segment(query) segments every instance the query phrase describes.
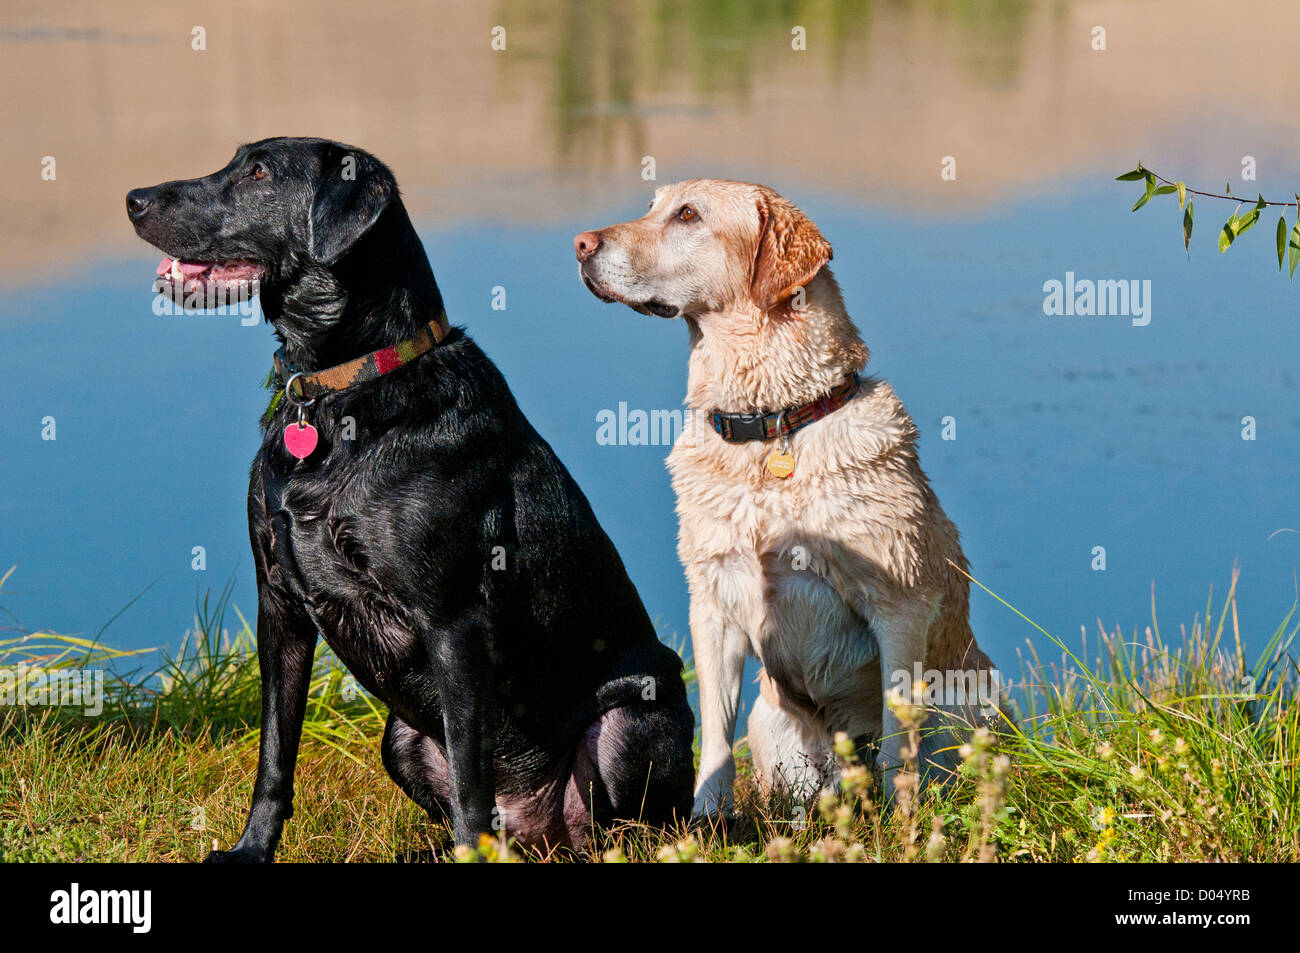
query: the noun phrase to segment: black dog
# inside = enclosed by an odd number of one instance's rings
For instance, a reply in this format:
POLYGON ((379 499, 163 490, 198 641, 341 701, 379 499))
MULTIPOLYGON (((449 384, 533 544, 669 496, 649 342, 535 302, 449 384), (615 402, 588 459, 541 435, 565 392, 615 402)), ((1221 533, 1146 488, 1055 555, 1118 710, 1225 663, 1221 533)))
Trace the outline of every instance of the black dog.
POLYGON ((276 362, 288 391, 275 410, 252 468, 248 506, 259 598, 257 629, 263 693, 259 766, 249 819, 237 845, 208 859, 270 861, 292 806, 293 774, 318 631, 363 686, 391 709, 381 748, 384 764, 395 782, 435 819, 449 816, 458 845, 502 829, 524 844, 584 846, 594 823, 627 818, 662 824, 691 808, 693 723, 676 654, 661 644, 620 559, 567 470, 523 416, 498 369, 460 329, 447 330, 440 291, 389 170, 366 152, 325 140, 282 138, 245 145, 224 169, 202 178, 131 191, 126 205, 137 234, 166 253, 158 286, 179 299, 204 292, 260 289, 262 308, 284 345, 276 362))

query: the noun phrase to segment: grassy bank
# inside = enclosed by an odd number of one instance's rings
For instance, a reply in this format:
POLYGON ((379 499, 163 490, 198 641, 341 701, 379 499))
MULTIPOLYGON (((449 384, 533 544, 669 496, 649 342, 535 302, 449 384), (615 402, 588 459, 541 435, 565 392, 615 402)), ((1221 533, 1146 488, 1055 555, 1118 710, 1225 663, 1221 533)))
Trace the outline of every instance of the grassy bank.
MULTIPOLYGON (((1290 648, 1300 624, 1293 609, 1272 634, 1238 632, 1234 576, 1228 592, 1170 635, 1154 617, 1141 633, 1097 632, 1072 650, 1042 630, 1023 655, 1013 705, 1018 728, 1008 736, 976 735, 962 751, 963 767, 950 784, 917 789, 906 772, 893 811, 881 811, 877 781, 842 744, 848 766, 842 790, 813 804, 765 803, 743 769, 737 786, 738 816, 728 826, 656 831, 629 824, 603 832, 589 859, 612 861, 1300 861, 1300 709, 1290 648)), ((201 607, 195 631, 180 651, 145 672, 129 670, 134 656, 87 641, 41 632, 0 638, 0 671, 114 670, 104 681, 104 712, 92 718, 71 707, 0 706, 0 862, 62 860, 191 861, 238 838, 255 774, 258 685, 254 637, 242 615, 233 635, 225 629, 227 602, 223 596, 201 607)), ((323 650, 318 653, 297 776, 296 814, 286 827, 278 857, 284 861, 457 860, 444 826, 429 823, 386 777, 377 754, 385 710, 354 689, 346 672, 323 650)), ((480 849, 492 859, 542 859, 494 841, 480 849)), ((924 730, 924 709, 900 707, 914 734, 924 730)))

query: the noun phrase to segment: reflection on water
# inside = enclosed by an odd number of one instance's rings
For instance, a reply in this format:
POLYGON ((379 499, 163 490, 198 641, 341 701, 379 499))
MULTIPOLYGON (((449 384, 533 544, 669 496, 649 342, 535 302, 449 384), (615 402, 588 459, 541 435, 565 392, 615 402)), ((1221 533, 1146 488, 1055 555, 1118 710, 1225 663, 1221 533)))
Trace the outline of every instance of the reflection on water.
MULTIPOLYGON (((815 96, 835 95, 836 87, 853 80, 873 53, 869 41, 873 20, 903 21, 908 33, 950 24, 956 34, 950 46, 937 45, 928 52, 951 58, 972 83, 995 88, 1012 86, 1020 79, 1026 30, 1031 10, 1030 0, 997 0, 915 4, 844 0, 822 4, 795 4, 773 0, 754 2, 691 3, 674 0, 636 4, 605 4, 584 0, 552 4, 507 3, 505 19, 513 22, 518 14, 540 29, 525 36, 545 37, 537 52, 553 49, 553 108, 556 155, 565 161, 589 162, 592 153, 605 159, 616 154, 611 144, 624 141, 633 155, 641 155, 651 140, 646 119, 678 111, 699 117, 699 102, 740 109, 751 105, 774 73, 800 86, 811 78, 815 96), (792 31, 802 28, 806 63, 794 57, 792 31)), ((510 69, 530 69, 532 60, 510 60, 510 69)), ((1069 3, 1052 4, 1058 18, 1069 3)))
MULTIPOLYGON (((629 189, 643 188, 642 158, 654 156, 660 182, 703 173, 766 180, 789 190, 839 190, 870 201, 942 215, 1064 185, 1076 176, 1171 156, 1177 177, 1218 182, 1248 150, 1285 190, 1286 146, 1300 130, 1300 118, 1283 95, 1260 96, 1300 84, 1300 59, 1284 56, 1235 58, 1231 70, 1200 67, 1220 59, 1223 31, 1240 27, 1240 14, 1213 0, 1153 0, 1139 4, 1093 4, 1060 0, 846 0, 815 3, 658 0, 611 4, 585 0, 407 4, 395 0, 302 2, 121 0, 109 10, 89 0, 9 8, 0 17, 0 117, 7 134, 0 142, 0 279, 21 280, 60 268, 69 255, 138 248, 120 221, 121 195, 131 187, 221 166, 239 142, 272 135, 316 134, 364 145, 394 165, 416 212, 441 221, 555 221, 558 206, 595 210, 629 189), (948 154, 958 159, 957 181, 941 181, 938 163, 948 154), (56 182, 39 178, 45 155, 59 162, 56 182), (1091 50, 1091 29, 1107 29, 1107 51, 1091 50), (493 27, 506 27, 506 50, 491 50, 493 27), (193 27, 205 28, 206 50, 190 49, 193 27), (794 28, 803 27, 807 50, 792 50, 794 28)), ((1271 34, 1290 37, 1300 29, 1300 8, 1286 0, 1252 3, 1254 24, 1271 34)))
MULTIPOLYGON (((157 256, 131 235, 121 204, 127 188, 219 168, 239 142, 277 134, 321 134, 366 146, 394 165, 453 314, 503 367, 527 413, 572 469, 618 544, 649 608, 669 632, 686 633, 686 592, 674 549, 675 517, 660 447, 601 447, 595 440, 597 414, 619 406, 673 409, 684 394, 685 329, 596 303, 576 281, 570 241, 574 231, 638 213, 654 183, 642 179, 643 157, 654 157, 658 183, 703 173, 766 181, 801 201, 835 245, 835 271, 873 354, 872 369, 893 381, 923 431, 922 457, 982 579, 1060 634, 1094 623, 1141 625, 1155 578, 1166 615, 1182 621, 1240 557, 1244 623, 1270 626, 1288 606, 1298 536, 1269 534, 1298 524, 1291 489, 1299 437, 1294 289, 1270 275, 1264 239, 1219 257, 1207 229, 1186 260, 1169 209, 1129 216, 1130 195, 1109 180, 1139 158, 1176 177, 1217 183, 1255 155, 1264 194, 1290 189, 1300 117, 1276 91, 1300 86, 1300 58, 1244 57, 1220 71, 1222 35, 1240 16, 1210 0, 1153 0, 1140 4, 974 0, 714 3, 503 2, 498 4, 280 3, 122 0, 109 11, 89 2, 7 9, 0 24, 0 116, 8 133, 0 143, 0 447, 0 571, 21 562, 0 601, 26 624, 92 632, 157 576, 163 578, 109 633, 119 644, 175 644, 189 623, 195 591, 236 576, 236 602, 247 612, 254 602, 242 502, 272 338, 231 318, 153 316, 147 291, 157 256), (1043 316, 1042 284, 1068 273, 1153 282, 1152 325, 1043 316), (207 547, 207 575, 189 572, 192 546, 207 547), (58 441, 39 441, 39 420, 58 418, 58 441), (1087 568, 1095 545, 1108 547, 1107 572, 1087 568), (1240 440, 1242 416, 1258 418, 1259 440, 1240 440), (1105 25, 1109 49, 1091 51, 1090 29, 1105 25), (508 287, 508 311, 490 309, 495 285, 508 287), (958 420, 957 441, 938 439, 944 416, 958 420), (192 26, 206 27, 207 51, 190 50, 192 26), (507 51, 491 51, 494 25, 507 27, 507 51), (956 157, 958 180, 940 179, 942 157, 956 157), (44 155, 58 160, 55 182, 39 178, 44 155), (791 49, 794 27, 804 27, 808 49, 791 49)), ((1027 629, 988 598, 975 597, 975 628, 1006 665, 1027 629)), ((1252 5, 1258 30, 1297 36, 1300 7, 1268 0, 1252 5)))

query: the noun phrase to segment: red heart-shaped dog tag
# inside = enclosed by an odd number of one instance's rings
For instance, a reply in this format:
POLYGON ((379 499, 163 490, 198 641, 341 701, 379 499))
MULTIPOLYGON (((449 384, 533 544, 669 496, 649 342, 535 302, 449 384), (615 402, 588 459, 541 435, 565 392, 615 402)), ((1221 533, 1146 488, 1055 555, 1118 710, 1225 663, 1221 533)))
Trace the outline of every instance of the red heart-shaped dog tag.
POLYGON ((300 460, 304 459, 312 453, 318 444, 318 433, 315 427, 310 424, 291 423, 285 428, 283 438, 286 447, 291 454, 300 460))

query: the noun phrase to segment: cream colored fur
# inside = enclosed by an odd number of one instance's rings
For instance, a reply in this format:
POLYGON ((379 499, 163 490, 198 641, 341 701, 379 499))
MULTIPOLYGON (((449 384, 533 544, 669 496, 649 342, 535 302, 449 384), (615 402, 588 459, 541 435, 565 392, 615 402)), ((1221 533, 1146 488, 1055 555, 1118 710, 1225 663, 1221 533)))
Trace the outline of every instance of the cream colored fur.
MULTIPOLYGON (((917 429, 889 384, 868 378, 851 402, 792 437, 796 471, 786 480, 770 475, 765 464, 773 443, 725 443, 706 421, 709 412, 763 413, 811 402, 866 365, 869 354, 849 316, 829 267, 830 246, 799 210, 764 186, 696 179, 660 189, 645 218, 578 236, 599 239, 599 247, 582 261, 582 276, 594 293, 644 311, 674 309, 688 320, 691 346, 686 404, 691 418, 668 458, 680 525, 679 552, 690 588, 690 628, 700 691, 702 750, 694 812, 704 814, 729 808, 735 774, 733 744, 747 653, 763 663, 763 690, 749 720, 749 744, 763 785, 808 794, 822 781, 834 732, 878 740, 887 785, 901 758, 904 738, 884 699, 895 675, 921 661, 926 668, 987 669, 992 665, 976 645, 968 625, 968 589, 957 531, 942 510, 917 459, 917 429)), ((929 761, 946 764, 935 740, 922 749, 929 761)))

